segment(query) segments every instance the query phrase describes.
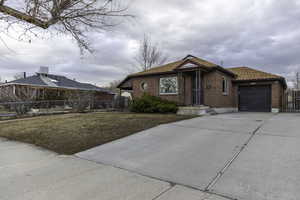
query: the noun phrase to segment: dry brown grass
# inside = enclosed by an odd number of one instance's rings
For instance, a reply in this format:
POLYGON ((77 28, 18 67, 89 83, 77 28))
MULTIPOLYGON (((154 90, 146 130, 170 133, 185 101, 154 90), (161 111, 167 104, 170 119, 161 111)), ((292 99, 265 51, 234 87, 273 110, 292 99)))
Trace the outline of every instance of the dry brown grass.
POLYGON ((0 122, 0 137, 4 137, 13 140, 34 144, 54 151, 61 154, 72 154, 100 145, 141 131, 158 125, 191 118, 191 116, 179 116, 172 114, 143 114, 121 113, 89 113, 87 114, 72 114, 48 116, 29 118, 31 119, 4 121, 0 122))

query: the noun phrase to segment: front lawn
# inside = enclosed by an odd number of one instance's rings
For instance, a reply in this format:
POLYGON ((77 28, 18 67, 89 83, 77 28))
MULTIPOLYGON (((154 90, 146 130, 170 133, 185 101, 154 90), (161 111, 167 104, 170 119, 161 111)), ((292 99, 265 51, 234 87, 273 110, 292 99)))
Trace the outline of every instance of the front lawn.
POLYGON ((180 116, 173 114, 143 114, 121 113, 90 113, 86 114, 75 114, 57 115, 37 117, 22 120, 0 121, 0 137, 5 137, 9 139, 34 144, 54 151, 61 154, 72 154, 109 142, 138 132, 147 129, 151 128, 160 124, 168 123, 191 118, 193 116, 180 116))

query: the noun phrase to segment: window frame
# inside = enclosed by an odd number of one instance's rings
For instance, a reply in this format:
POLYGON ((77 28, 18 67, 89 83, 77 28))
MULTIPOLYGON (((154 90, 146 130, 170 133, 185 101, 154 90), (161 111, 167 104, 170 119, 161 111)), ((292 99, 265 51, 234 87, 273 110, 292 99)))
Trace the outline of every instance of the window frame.
POLYGON ((149 86, 147 82, 146 81, 142 81, 140 84, 140 89, 143 91, 147 91, 149 86), (146 88, 143 88, 143 84, 146 84, 146 88))
POLYGON ((229 92, 229 88, 228 79, 226 77, 222 77, 222 94, 225 96, 227 96, 229 92))
POLYGON ((159 80, 159 89, 158 87, 159 91, 159 95, 178 95, 178 89, 179 91, 178 82, 178 77, 176 76, 168 76, 166 77, 160 77, 159 80), (161 90, 161 81, 162 79, 166 79, 167 78, 175 78, 176 80, 176 92, 172 93, 162 93, 161 90))

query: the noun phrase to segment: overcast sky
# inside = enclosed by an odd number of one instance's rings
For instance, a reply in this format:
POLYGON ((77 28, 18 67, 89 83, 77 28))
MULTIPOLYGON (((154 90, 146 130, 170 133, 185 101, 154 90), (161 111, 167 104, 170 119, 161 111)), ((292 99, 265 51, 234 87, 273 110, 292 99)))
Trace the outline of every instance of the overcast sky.
POLYGON ((51 73, 65 75, 83 82, 88 82, 103 86, 114 80, 123 79, 133 68, 134 57, 137 51, 139 42, 143 37, 144 33, 151 35, 153 41, 159 43, 160 47, 169 57, 170 61, 183 58, 189 53, 218 64, 224 61, 224 67, 247 66, 286 76, 290 80, 296 71, 300 71, 300 0, 294 0, 194 0, 131 0, 129 12, 137 17, 133 20, 127 20, 113 31, 102 33, 90 33, 89 37, 93 41, 94 55, 86 54, 81 56, 75 42, 67 37, 59 36, 48 39, 42 39, 34 38, 31 42, 25 41, 21 42, 10 38, 2 34, 1 38, 6 41, 7 47, 0 41, 0 75, 3 79, 11 80, 14 74, 25 71, 29 74, 36 72, 40 66, 49 66, 51 73))

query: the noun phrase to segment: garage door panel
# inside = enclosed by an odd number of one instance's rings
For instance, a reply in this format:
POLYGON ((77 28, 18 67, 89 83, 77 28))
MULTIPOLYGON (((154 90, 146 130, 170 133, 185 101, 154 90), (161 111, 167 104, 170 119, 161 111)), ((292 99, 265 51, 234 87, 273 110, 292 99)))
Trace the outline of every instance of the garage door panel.
POLYGON ((264 85, 266 86, 240 86, 239 89, 239 110, 242 111, 265 112, 270 112, 271 110, 271 88, 268 84, 268 86, 264 85))

